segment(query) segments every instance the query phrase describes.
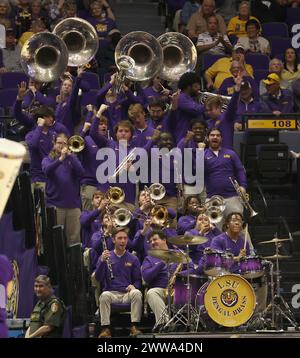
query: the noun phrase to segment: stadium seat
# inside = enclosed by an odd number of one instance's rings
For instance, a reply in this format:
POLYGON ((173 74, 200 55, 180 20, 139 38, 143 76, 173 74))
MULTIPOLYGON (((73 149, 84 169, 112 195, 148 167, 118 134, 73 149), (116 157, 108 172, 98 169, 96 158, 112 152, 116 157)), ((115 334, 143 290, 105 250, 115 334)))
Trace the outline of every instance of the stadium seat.
POLYGON ((245 59, 246 63, 251 65, 253 68, 253 70, 264 70, 269 68, 269 60, 270 62, 269 56, 265 55, 266 54, 254 53, 247 53, 245 59))
POLYGON ((289 34, 288 27, 285 23, 279 22, 272 22, 268 23, 263 23, 262 26, 262 36, 266 38, 273 37, 277 37, 275 36, 282 37, 289 37, 289 34))

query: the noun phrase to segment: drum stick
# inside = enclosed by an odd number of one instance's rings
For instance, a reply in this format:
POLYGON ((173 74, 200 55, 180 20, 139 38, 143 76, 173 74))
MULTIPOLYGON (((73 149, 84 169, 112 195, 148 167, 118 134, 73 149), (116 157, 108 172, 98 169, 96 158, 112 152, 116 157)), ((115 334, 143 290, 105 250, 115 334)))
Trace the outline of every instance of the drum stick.
POLYGON ((246 245, 248 240, 248 224, 247 222, 245 229, 245 233, 244 246, 244 251, 246 249, 246 245))

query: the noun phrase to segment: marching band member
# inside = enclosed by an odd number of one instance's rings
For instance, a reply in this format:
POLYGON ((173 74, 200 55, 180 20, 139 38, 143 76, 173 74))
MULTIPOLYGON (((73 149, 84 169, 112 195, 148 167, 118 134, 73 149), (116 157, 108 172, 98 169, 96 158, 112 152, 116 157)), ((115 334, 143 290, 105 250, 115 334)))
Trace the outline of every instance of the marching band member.
MULTIPOLYGON (((231 268, 231 272, 235 273, 239 273, 239 263, 242 258, 250 255, 251 251, 250 246, 248 241, 245 247, 245 239, 241 234, 243 227, 243 217, 241 213, 237 212, 232 212, 227 216, 225 220, 224 227, 225 232, 218 236, 213 239, 210 246, 213 249, 230 252, 234 255, 234 262, 231 268)), ((253 286, 257 299, 257 304, 256 311, 260 312, 264 310, 266 306, 267 298, 267 286, 266 281, 264 276, 257 279, 250 279, 250 282, 253 286)))
MULTIPOLYGON (((204 166, 205 184, 207 195, 207 200, 214 195, 220 195, 225 199, 226 205, 224 213, 225 218, 230 212, 236 212, 243 213, 243 206, 235 190, 230 181, 230 177, 238 182, 240 190, 244 193, 246 193, 246 187, 247 183, 245 170, 237 154, 232 149, 223 148, 222 143, 222 134, 219 128, 211 128, 208 133, 208 147, 205 151, 204 160, 204 166)), ((222 222, 216 226, 222 227, 222 222)))
POLYGON ((140 290, 141 284, 141 279, 140 264, 138 258, 127 251, 126 247, 128 243, 128 230, 125 226, 114 229, 112 236, 113 236, 114 250, 112 251, 104 250, 98 261, 95 273, 96 279, 99 281, 103 291, 99 299, 102 331, 98 337, 105 338, 111 337, 110 323, 111 303, 131 303, 131 320, 132 326, 130 330, 130 336, 134 337, 142 332, 137 327, 141 319, 142 309, 142 294, 140 290))
MULTIPOLYGON (((201 259, 203 255, 203 252, 206 247, 210 247, 211 242, 213 238, 223 233, 216 227, 210 223, 209 217, 205 214, 199 214, 197 218, 196 224, 194 229, 188 231, 187 230, 185 234, 189 236, 203 236, 208 238, 208 241, 202 244, 196 245, 190 245, 190 253, 189 255, 192 259, 194 263, 198 264, 201 259)), ((196 272, 202 273, 203 273, 201 269, 196 272)), ((199 269, 200 264, 197 268, 199 269)))
POLYGON ((170 118, 170 113, 173 111, 168 112, 166 108, 166 101, 164 101, 159 97, 155 97, 157 98, 152 98, 149 102, 148 110, 149 112, 149 125, 155 129, 156 129, 162 132, 169 132, 170 130, 170 118))
POLYGON ((204 210, 204 209, 201 204, 199 197, 195 195, 194 195, 187 197, 184 202, 183 215, 178 220, 177 227, 177 231, 178 235, 183 235, 185 232, 194 228, 196 224, 196 219, 200 212, 204 210))
POLYGON ((129 118, 132 122, 134 126, 134 132, 132 138, 133 140, 137 140, 137 144, 139 147, 143 147, 146 143, 147 141, 151 139, 154 133, 154 129, 146 122, 144 109, 142 105, 138 103, 129 106, 128 112, 128 116, 129 118))
POLYGON ((49 155, 42 160, 42 169, 46 176, 46 202, 47 206, 52 206, 56 207, 57 219, 57 224, 65 226, 64 227, 68 245, 80 242, 80 209, 81 205, 79 191, 80 193, 80 179, 84 172, 84 170, 80 162, 76 156, 70 152, 67 146, 68 137, 64 134, 58 134, 55 139, 53 148, 49 155))
POLYGON ((7 338, 8 336, 8 330, 6 324, 6 288, 9 281, 12 280, 13 276, 13 271, 12 266, 9 260, 6 256, 2 255, 0 255, 0 338, 7 338))

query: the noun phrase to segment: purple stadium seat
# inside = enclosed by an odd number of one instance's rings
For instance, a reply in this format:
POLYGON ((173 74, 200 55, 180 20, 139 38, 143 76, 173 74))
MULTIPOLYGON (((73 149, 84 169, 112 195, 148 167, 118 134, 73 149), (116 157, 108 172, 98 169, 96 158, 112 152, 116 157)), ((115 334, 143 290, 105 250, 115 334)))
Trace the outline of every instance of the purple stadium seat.
POLYGON ((5 89, 0 89, 0 106, 4 108, 8 108, 13 106, 17 96, 18 90, 15 88, 7 88, 5 89))
POLYGON ((264 69, 268 69, 269 65, 269 60, 270 62, 269 56, 265 55, 266 54, 254 53, 248 53, 247 55, 246 53, 245 59, 246 63, 251 65, 252 66, 254 70, 264 69))
POLYGON ((211 66, 219 59, 225 57, 221 55, 205 54, 204 54, 202 58, 202 70, 204 71, 211 66))
POLYGON ((277 37, 275 36, 284 37, 289 37, 289 34, 288 27, 285 23, 279 22, 271 22, 269 23, 262 23, 262 36, 267 38, 272 37, 277 37))
POLYGON ((83 78, 88 84, 90 89, 100 89, 100 87, 99 78, 97 74, 92 72, 84 72, 82 76, 82 80, 83 78))
POLYGON ((6 72, 8 73, 4 73, 0 76, 2 87, 2 88, 6 89, 7 88, 17 88, 18 84, 23 81, 27 82, 28 84, 28 76, 21 72, 6 72))
POLYGON ((292 25, 300 22, 300 7, 296 7, 298 8, 288 8, 287 11, 286 20, 287 24, 292 25))
POLYGON ((272 58, 279 54, 283 54, 287 48, 291 47, 291 40, 290 38, 278 37, 270 37, 269 40, 271 47, 271 56, 272 58))
POLYGON ((258 86, 259 86, 259 84, 261 80, 266 78, 269 73, 269 71, 265 69, 260 69, 258 70, 254 70, 254 79, 258 86))
POLYGON ((81 107, 85 106, 89 104, 96 105, 97 101, 96 100, 97 92, 99 91, 95 90, 90 90, 89 92, 83 93, 82 99, 81 102, 81 107))

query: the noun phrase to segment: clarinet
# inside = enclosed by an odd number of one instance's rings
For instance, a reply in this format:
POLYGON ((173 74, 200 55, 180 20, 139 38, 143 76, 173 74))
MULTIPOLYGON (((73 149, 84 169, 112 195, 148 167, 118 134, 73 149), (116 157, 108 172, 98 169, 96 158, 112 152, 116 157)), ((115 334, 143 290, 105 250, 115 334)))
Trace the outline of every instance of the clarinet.
MULTIPOLYGON (((110 280, 113 280, 114 278, 113 269, 112 271, 112 266, 109 256, 106 261, 107 265, 110 275, 110 280)), ((104 250, 108 250, 105 234, 103 231, 104 230, 101 230, 103 235, 102 243, 103 247, 104 250)))

